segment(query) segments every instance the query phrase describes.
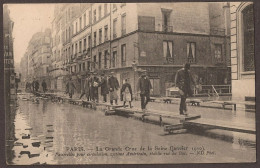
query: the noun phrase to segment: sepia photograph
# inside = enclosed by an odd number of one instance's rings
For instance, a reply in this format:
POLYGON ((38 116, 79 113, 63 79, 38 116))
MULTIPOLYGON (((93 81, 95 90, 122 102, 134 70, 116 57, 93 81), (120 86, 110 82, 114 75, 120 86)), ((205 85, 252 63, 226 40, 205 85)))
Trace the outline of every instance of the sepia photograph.
POLYGON ((235 2, 183 2, 109 3, 3 3, 3 39, 5 126, 5 161, 7 165, 41 165, 154 164, 226 163, 256 163, 256 129, 255 60, 255 34, 254 3, 249 1, 235 2))

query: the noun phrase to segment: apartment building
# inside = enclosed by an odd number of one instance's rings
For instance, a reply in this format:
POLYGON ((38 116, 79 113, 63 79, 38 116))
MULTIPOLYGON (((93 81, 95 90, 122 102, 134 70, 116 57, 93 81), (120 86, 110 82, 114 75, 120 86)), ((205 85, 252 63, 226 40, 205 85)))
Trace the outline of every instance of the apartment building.
POLYGON ((193 71, 197 79, 202 77, 204 84, 224 84, 224 81, 229 81, 230 77, 229 68, 230 70, 230 44, 228 22, 229 6, 225 3, 146 3, 95 3, 83 10, 72 22, 73 30, 72 34, 70 56, 68 60, 67 68, 70 74, 77 76, 83 74, 88 71, 97 71, 98 73, 115 71, 121 85, 124 79, 128 78, 135 91, 137 81, 140 69, 146 69, 154 87, 152 95, 161 95, 165 94, 165 89, 173 85, 175 73, 184 63, 189 62, 192 64, 193 71))
POLYGON ((3 35, 4 55, 4 88, 5 86, 4 92, 5 100, 7 103, 16 98, 15 85, 15 78, 16 76, 14 68, 14 64, 13 45, 13 37, 12 35, 14 24, 10 17, 10 10, 9 10, 7 5, 4 5, 3 8, 3 35))
POLYGON ((28 45, 26 52, 22 58, 20 63, 22 79, 22 82, 26 82, 28 81, 32 82, 32 80, 37 80, 41 83, 45 79, 49 87, 50 85, 50 78, 49 71, 51 60, 50 61, 51 55, 51 30, 49 29, 44 29, 46 30, 42 32, 38 32, 33 35, 28 45))
POLYGON ((247 97, 251 97, 255 98, 255 65, 254 42, 254 21, 253 2, 230 2, 231 26, 231 61, 232 69, 231 67, 232 81, 232 95, 236 98, 243 100, 247 97))

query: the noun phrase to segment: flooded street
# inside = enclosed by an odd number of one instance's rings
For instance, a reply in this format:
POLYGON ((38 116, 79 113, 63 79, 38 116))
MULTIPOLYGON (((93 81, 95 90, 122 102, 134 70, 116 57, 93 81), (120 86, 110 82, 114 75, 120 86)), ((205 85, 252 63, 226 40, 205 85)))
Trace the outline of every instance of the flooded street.
POLYGON ((18 165, 23 164, 122 164, 163 163, 208 163, 231 162, 250 162, 255 161, 256 152, 254 148, 247 146, 242 146, 237 143, 231 143, 220 140, 188 133, 183 133, 171 135, 164 134, 163 128, 158 126, 132 119, 118 116, 105 116, 103 111, 98 110, 94 111, 83 107, 66 103, 54 103, 49 100, 40 99, 39 103, 19 99, 15 120, 15 136, 18 140, 14 142, 13 150, 15 154, 15 158, 13 158, 13 163, 18 165))

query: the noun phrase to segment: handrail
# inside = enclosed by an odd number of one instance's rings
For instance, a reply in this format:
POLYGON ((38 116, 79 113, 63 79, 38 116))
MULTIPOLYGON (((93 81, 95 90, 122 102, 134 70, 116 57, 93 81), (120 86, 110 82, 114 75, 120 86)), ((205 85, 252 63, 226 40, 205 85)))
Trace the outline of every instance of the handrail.
POLYGON ((213 89, 217 96, 218 98, 219 96, 219 95, 214 86, 215 85, 211 85, 213 89))

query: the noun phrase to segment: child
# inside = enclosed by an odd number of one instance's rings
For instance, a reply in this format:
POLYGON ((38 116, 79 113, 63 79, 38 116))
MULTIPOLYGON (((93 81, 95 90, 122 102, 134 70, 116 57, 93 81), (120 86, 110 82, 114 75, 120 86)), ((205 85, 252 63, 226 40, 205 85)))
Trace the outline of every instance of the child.
POLYGON ((132 92, 131 85, 129 84, 127 79, 125 79, 125 82, 122 87, 121 92, 121 101, 124 101, 124 106, 125 108, 125 103, 128 101, 131 109, 132 107, 131 103, 132 99, 132 92))

